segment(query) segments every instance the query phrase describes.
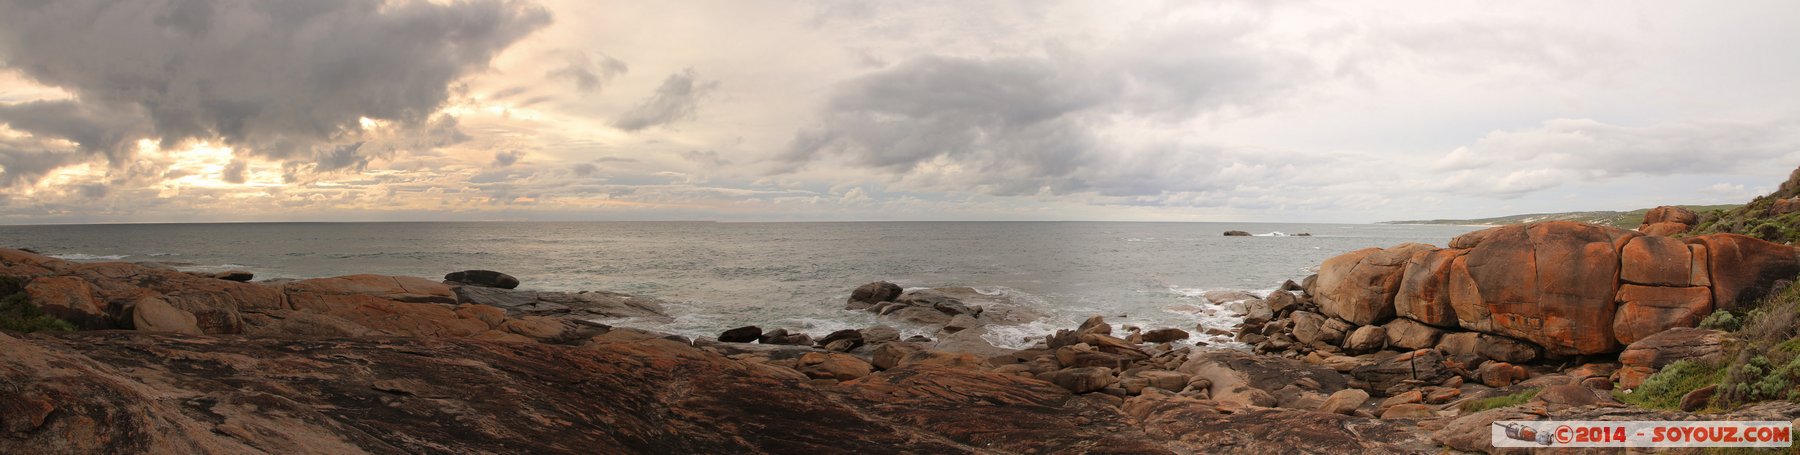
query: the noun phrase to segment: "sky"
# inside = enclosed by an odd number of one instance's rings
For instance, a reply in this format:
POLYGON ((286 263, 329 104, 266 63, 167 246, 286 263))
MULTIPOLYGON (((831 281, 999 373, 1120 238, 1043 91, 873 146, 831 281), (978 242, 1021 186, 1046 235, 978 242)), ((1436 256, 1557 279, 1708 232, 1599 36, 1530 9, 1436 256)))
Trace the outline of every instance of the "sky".
POLYGON ((1035 220, 1361 222, 1742 202, 1771 190, 1800 164, 1800 3, 1785 1, 1310 2, 1306 1, 853 1, 335 0, 0 0, 0 224, 237 221, 702 220, 744 221, 1035 220))

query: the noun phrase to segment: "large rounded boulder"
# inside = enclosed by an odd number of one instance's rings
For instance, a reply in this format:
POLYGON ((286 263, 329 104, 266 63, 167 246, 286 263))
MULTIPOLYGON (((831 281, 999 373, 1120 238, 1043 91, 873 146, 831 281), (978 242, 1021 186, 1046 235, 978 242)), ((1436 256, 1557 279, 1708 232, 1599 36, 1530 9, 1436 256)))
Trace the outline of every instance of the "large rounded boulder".
POLYGON ((1468 253, 1452 262, 1450 276, 1451 305, 1462 328, 1513 337, 1536 343, 1555 356, 1615 352, 1619 345, 1612 332, 1620 263, 1618 250, 1639 233, 1574 222, 1548 222, 1491 229, 1469 243, 1474 244, 1468 253))
POLYGON ((1717 309, 1736 309, 1751 305, 1775 289, 1775 282, 1783 280, 1793 280, 1800 271, 1800 258, 1796 254, 1796 248, 1737 234, 1711 234, 1685 239, 1688 244, 1704 246, 1714 302, 1717 309))
POLYGON ((1395 316, 1394 297, 1401 284, 1402 272, 1412 255, 1433 251, 1435 246, 1407 242, 1388 249, 1368 248, 1347 253, 1327 260, 1321 265, 1314 291, 1317 301, 1323 313, 1360 325, 1371 325, 1385 322, 1395 316))

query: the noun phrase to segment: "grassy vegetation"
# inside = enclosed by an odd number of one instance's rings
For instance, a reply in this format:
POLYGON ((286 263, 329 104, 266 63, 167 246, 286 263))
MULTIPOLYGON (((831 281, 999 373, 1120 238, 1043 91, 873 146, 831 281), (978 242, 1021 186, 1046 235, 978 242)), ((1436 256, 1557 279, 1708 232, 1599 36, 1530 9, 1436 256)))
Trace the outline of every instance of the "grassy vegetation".
POLYGON ((1530 388, 1517 393, 1509 395, 1466 401, 1460 407, 1466 413, 1470 413, 1522 404, 1528 402, 1541 390, 1537 388, 1530 388))
POLYGON ((1692 391, 1711 385, 1719 383, 1725 375, 1725 371, 1717 366, 1690 360, 1681 360, 1666 366, 1646 380, 1642 385, 1630 393, 1614 392, 1614 396, 1624 402, 1646 408, 1674 410, 1680 409, 1682 398, 1692 391))
POLYGON ((1800 400, 1800 358, 1800 287, 1789 286, 1785 291, 1779 292, 1745 315, 1743 325, 1735 334, 1742 344, 1721 385, 1721 400, 1726 403, 1746 403, 1769 400, 1800 400))
POLYGON ((75 330, 73 326, 67 322, 44 313, 35 305, 30 302, 24 291, 24 280, 16 277, 0 276, 0 300, 0 330, 23 332, 32 332, 48 330, 67 331, 75 330))
POLYGON ((1700 222, 1691 232, 1695 234, 1722 233, 1735 233, 1779 243, 1793 243, 1800 240, 1800 212, 1778 213, 1778 201, 1800 196, 1800 168, 1773 193, 1759 197, 1740 207, 1722 210, 1696 211, 1700 216, 1700 222))

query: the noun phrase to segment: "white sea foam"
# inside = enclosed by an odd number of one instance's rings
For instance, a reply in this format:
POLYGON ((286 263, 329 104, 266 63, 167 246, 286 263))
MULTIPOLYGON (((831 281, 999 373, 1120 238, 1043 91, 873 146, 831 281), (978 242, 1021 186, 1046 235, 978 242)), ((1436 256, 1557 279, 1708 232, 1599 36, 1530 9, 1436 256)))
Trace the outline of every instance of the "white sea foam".
POLYGON ((47 256, 60 259, 76 261, 105 261, 120 260, 129 257, 129 255, 94 255, 79 253, 68 253, 66 254, 52 254, 47 256))

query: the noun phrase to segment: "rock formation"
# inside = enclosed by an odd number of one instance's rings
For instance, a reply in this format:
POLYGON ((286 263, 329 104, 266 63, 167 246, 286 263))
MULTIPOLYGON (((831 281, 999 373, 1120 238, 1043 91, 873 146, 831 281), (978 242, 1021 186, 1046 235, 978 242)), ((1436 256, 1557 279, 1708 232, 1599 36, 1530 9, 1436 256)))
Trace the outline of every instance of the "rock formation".
POLYGON ((1660 236, 1671 236, 1687 232, 1695 225, 1699 223, 1699 216, 1694 212, 1685 208, 1674 206, 1660 206, 1647 211, 1642 225, 1636 230, 1647 235, 1660 236))
MULTIPOLYGON (((1716 309, 1740 308, 1769 293, 1781 280, 1791 280, 1800 270, 1795 248, 1731 234, 1714 234, 1678 239, 1571 222, 1547 222, 1494 228, 1458 236, 1446 250, 1414 244, 1359 250, 1326 260, 1311 291, 1323 320, 1310 314, 1293 317, 1291 334, 1302 344, 1328 343, 1355 352, 1373 347, 1372 338, 1358 338, 1354 347, 1339 344, 1359 329, 1384 325, 1397 317, 1410 321, 1398 324, 1404 335, 1391 340, 1417 346, 1434 335, 1420 326, 1480 332, 1528 342, 1552 357, 1619 352, 1620 347, 1673 327, 1691 327, 1716 309)), ((1675 220, 1691 220, 1691 213, 1663 209, 1652 213, 1675 220)))

